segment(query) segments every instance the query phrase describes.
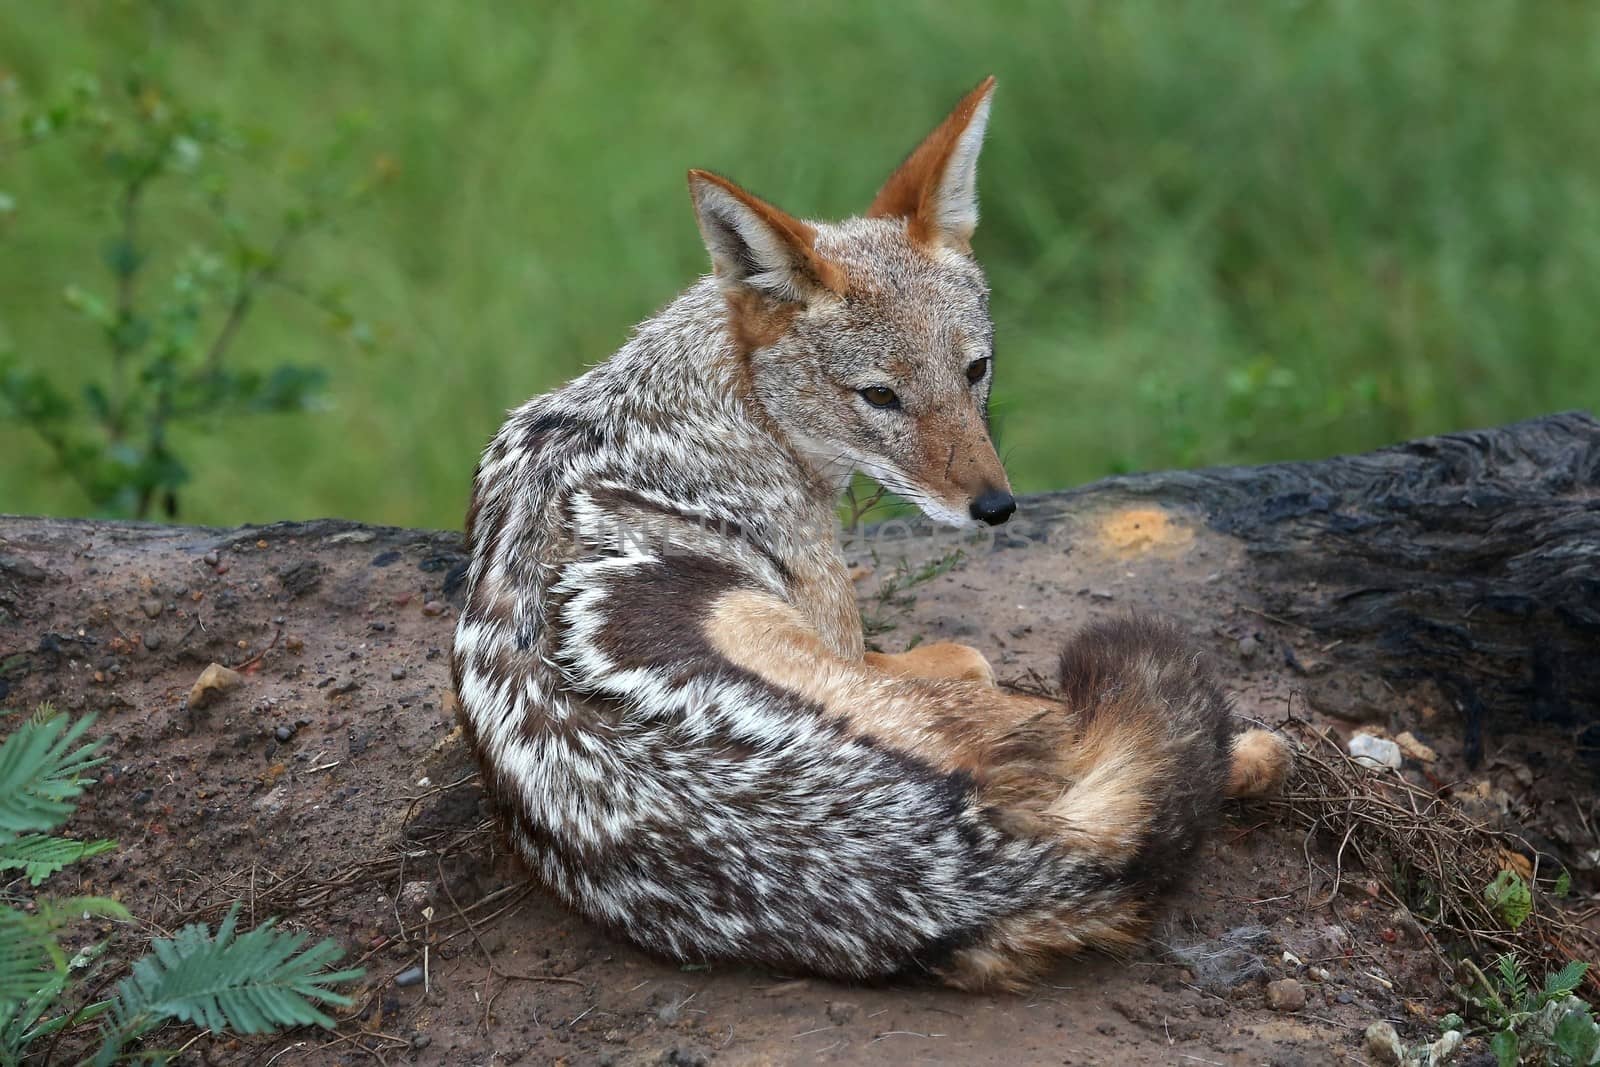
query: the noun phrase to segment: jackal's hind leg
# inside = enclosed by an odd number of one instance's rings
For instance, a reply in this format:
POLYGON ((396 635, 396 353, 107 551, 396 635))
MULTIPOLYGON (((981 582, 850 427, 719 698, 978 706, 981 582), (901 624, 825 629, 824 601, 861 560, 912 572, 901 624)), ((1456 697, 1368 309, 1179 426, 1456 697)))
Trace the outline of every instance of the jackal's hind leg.
POLYGON ((892 654, 869 652, 864 657, 866 664, 895 677, 931 680, 966 680, 992 685, 996 682, 994 672, 984 655, 975 648, 954 642, 936 642, 919 646, 904 653, 892 654))

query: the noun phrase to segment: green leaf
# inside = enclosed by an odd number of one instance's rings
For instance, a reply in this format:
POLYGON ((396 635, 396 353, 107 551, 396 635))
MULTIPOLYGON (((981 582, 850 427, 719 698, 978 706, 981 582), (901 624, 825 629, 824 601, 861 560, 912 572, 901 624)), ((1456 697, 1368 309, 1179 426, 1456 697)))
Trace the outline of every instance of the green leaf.
POLYGON ((6 402, 0 411, 32 423, 53 423, 69 418, 75 410, 70 401, 42 373, 13 366, 2 366, 0 370, 0 400, 6 402))
POLYGON ((98 1062, 112 1062, 125 1044, 172 1018, 217 1032, 263 1033, 289 1026, 313 1024, 331 1028, 334 1021, 318 1010, 318 1004, 349 1005, 351 1001, 330 987, 362 976, 362 969, 327 971, 343 952, 331 938, 306 948, 307 936, 279 931, 269 922, 243 934, 235 934, 239 907, 236 903, 213 937, 203 923, 185 927, 173 938, 153 941, 150 953, 134 964, 132 975, 119 983, 103 1033, 105 1040, 98 1062))
POLYGON ((1496 1056, 1498 1067, 1517 1067, 1520 1060, 1519 1053, 1519 1042, 1516 1034, 1509 1030, 1503 1030, 1495 1035, 1490 1042, 1490 1048, 1496 1056))
POLYGON ((37 901, 38 915, 52 930, 59 929, 81 919, 94 917, 125 921, 131 920, 131 915, 121 903, 111 898, 87 895, 64 898, 44 899, 37 901))
POLYGON ((1511 929, 1516 930, 1532 912, 1532 897, 1529 885, 1519 875, 1509 870, 1501 870, 1492 882, 1485 886, 1483 894, 1488 903, 1511 929))
POLYGON ((1590 966, 1584 961, 1571 961, 1558 972, 1546 976, 1542 994, 1545 999, 1550 1000, 1563 998, 1573 993, 1582 981, 1590 966))
POLYGON ((315 395, 325 389, 328 373, 321 368, 285 364, 275 367, 250 405, 252 410, 264 412, 288 412, 306 409, 315 395))
POLYGON ((1497 958, 1496 964, 1501 992, 1510 1003, 1506 1010, 1512 1012, 1528 1010, 1530 979, 1515 955, 1508 952, 1497 958))
POLYGON ((0 906, 0 1006, 8 1007, 34 997, 54 983, 61 982, 67 970, 67 959, 57 943, 50 922, 39 916, 29 915, 10 907, 0 906))
POLYGON ((61 715, 41 722, 34 719, 25 720, 0 746, 0 835, 7 837, 52 831, 67 820, 75 808, 75 801, 93 781, 82 776, 86 770, 104 761, 93 757, 101 742, 78 744, 94 719, 89 715, 74 722, 61 715))
POLYGON ((84 403, 90 416, 100 422, 105 423, 111 421, 111 408, 110 401, 103 387, 97 383, 89 383, 84 386, 82 392, 84 403))
POLYGON ((33 886, 38 886, 48 877, 67 866, 85 858, 108 852, 116 847, 115 842, 104 839, 81 841, 36 834, 29 834, 8 842, 0 838, 0 871, 22 869, 33 886))
POLYGON ((24 999, 0 1002, 0 1063, 11 1064, 22 1062, 28 1046, 37 1040, 54 1032, 66 1024, 70 1016, 63 1014, 43 1023, 39 1021, 57 1002, 66 984, 65 973, 57 975, 43 987, 24 999))
POLYGON ((118 320, 116 313, 99 297, 77 285, 68 285, 63 292, 63 297, 68 306, 108 331, 114 329, 118 320))
POLYGON ((119 278, 128 278, 135 274, 142 266, 143 256, 132 242, 120 237, 107 241, 102 250, 103 261, 112 274, 119 278))
POLYGON ((1570 872, 1563 868, 1555 880, 1552 890, 1553 895, 1560 899, 1564 899, 1570 894, 1571 886, 1571 879, 1570 872))
POLYGON ((1462 1016, 1456 1013, 1452 1012, 1441 1017, 1437 1022, 1438 1028, 1441 1033, 1451 1030, 1462 1030, 1465 1025, 1465 1021, 1462 1016))
POLYGON ((1583 1067, 1593 1062, 1600 1047, 1600 1028, 1586 1009, 1574 1008, 1563 1016, 1554 1028, 1552 1039, 1556 1048, 1569 1063, 1583 1067))

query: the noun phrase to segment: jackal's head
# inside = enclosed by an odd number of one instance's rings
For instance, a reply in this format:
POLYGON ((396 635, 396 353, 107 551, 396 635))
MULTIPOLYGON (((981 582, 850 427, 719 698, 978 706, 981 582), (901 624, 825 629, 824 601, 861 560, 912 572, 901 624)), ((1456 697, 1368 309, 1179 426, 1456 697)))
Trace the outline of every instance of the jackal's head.
POLYGON ((839 481, 857 468, 918 505, 930 518, 955 524, 1004 522, 1015 509, 1007 478, 988 433, 988 405, 994 369, 993 338, 984 277, 969 246, 977 222, 976 165, 993 89, 992 77, 973 90, 891 175, 864 216, 832 224, 796 219, 716 175, 693 170, 689 177, 698 220, 729 308, 731 331, 739 345, 739 382, 816 471, 839 481))

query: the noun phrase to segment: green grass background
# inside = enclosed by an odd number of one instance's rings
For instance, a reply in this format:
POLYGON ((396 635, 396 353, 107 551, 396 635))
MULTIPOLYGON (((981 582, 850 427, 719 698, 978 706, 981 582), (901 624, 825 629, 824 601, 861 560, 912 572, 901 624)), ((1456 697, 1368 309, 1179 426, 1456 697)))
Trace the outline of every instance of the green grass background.
MULTIPOLYGON (((300 274, 347 283, 349 301, 376 329, 378 350, 366 355, 326 337, 291 300, 268 300, 249 323, 236 351, 240 362, 320 361, 334 374, 328 411, 217 424, 187 443, 196 479, 183 496, 185 520, 227 523, 331 515, 403 524, 458 526, 476 453, 508 408, 601 360, 644 318, 706 268, 682 178, 691 165, 721 170, 797 214, 829 218, 860 210, 901 155, 984 73, 1001 80, 980 174, 984 213, 975 248, 991 274, 998 339, 997 418, 1002 447, 1021 489, 1059 488, 1127 469, 1312 457, 1572 407, 1594 407, 1600 389, 1600 5, 1589 2, 1185 0, 999 3, 437 3, 355 0, 130 3, 0 0, 0 65, 30 94, 48 98, 77 69, 112 79, 136 56, 190 98, 273 135, 286 158, 332 141, 340 115, 364 113, 363 152, 392 156, 399 174, 375 202, 297 251, 300 274)), ((66 283, 105 284, 98 251, 109 225, 104 198, 73 153, 50 147, 0 156, 0 186, 17 204, 0 228, 0 343, 70 379, 102 356, 91 330, 60 307, 66 283)), ((27 435, 0 425, 0 511, 83 514, 88 506, 27 435)))

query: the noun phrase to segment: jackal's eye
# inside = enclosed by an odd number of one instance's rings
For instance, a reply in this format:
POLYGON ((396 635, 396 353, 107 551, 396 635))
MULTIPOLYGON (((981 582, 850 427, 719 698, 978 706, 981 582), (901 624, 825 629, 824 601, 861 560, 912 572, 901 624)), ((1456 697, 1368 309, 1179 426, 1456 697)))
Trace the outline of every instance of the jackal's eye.
POLYGON ((976 384, 983 380, 987 374, 990 362, 990 357, 982 357, 971 362, 966 369, 965 375, 970 384, 976 384))
POLYGON ((899 398, 893 390, 883 386, 872 386, 859 390, 859 395, 874 407, 886 409, 894 409, 900 406, 899 398))

